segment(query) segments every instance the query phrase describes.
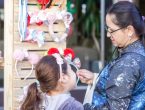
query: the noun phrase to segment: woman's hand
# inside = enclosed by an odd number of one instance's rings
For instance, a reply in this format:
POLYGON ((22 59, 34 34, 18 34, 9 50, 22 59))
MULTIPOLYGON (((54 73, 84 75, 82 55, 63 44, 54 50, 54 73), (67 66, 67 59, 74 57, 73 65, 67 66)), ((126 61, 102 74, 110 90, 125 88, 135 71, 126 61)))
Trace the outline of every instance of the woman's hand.
POLYGON ((93 83, 94 74, 91 72, 85 69, 81 69, 77 71, 77 74, 80 79, 82 83, 91 84, 93 83))

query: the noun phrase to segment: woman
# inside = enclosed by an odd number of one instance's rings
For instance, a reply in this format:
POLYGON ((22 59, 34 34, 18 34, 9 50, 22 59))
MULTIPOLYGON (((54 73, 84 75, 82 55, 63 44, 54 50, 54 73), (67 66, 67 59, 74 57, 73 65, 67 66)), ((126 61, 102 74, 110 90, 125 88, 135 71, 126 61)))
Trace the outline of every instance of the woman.
MULTIPOLYGON (((85 104, 84 106, 86 110, 145 110, 145 49, 141 41, 141 38, 145 32, 144 23, 144 22, 141 15, 139 11, 135 5, 127 1, 120 1, 113 5, 112 6, 108 11, 106 17, 107 33, 107 37, 111 39, 113 45, 117 47, 119 51, 119 56, 108 64, 102 71, 99 76, 99 79, 96 85, 93 96, 92 102, 91 106, 90 104, 85 104)), ((94 76, 90 71, 83 69, 77 73, 81 81, 88 84, 92 84, 94 76)))

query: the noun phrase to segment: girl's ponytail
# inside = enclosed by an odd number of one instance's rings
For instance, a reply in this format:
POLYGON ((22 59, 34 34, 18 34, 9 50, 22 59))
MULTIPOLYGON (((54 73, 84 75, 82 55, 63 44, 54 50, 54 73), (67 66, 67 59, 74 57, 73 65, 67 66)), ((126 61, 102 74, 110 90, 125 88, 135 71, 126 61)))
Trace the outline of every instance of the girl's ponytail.
POLYGON ((37 83, 35 82, 31 84, 28 89, 27 95, 22 105, 20 110, 41 110, 39 109, 40 101, 41 101, 40 94, 37 88, 37 83))

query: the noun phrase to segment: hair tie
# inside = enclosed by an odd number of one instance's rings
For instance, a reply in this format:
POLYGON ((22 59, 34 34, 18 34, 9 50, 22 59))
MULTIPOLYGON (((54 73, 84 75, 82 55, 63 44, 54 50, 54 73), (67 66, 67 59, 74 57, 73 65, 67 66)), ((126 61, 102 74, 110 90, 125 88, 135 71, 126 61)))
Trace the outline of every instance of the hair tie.
POLYGON ((37 63, 39 60, 40 59, 38 55, 32 53, 28 53, 28 51, 24 50, 15 50, 14 55, 13 56, 16 61, 15 64, 15 70, 17 75, 21 80, 22 78, 19 73, 17 69, 17 65, 19 61, 23 61, 25 58, 29 61, 32 66, 31 65, 31 70, 24 78, 25 81, 32 73, 34 68, 34 64, 38 64, 37 63))
POLYGON ((37 85, 38 88, 40 86, 40 82, 37 80, 35 82, 37 85))

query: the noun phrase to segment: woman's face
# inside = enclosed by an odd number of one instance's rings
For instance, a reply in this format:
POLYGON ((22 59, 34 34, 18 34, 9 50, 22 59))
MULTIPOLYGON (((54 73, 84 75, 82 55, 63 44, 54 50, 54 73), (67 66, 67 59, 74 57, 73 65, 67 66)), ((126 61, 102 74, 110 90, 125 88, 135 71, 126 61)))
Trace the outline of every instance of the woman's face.
POLYGON ((115 15, 111 14, 107 14, 106 17, 107 36, 108 37, 111 39, 113 45, 117 47, 122 47, 126 46, 127 43, 129 39, 126 29, 126 27, 122 28, 121 28, 112 22, 114 19, 115 21, 115 15))

